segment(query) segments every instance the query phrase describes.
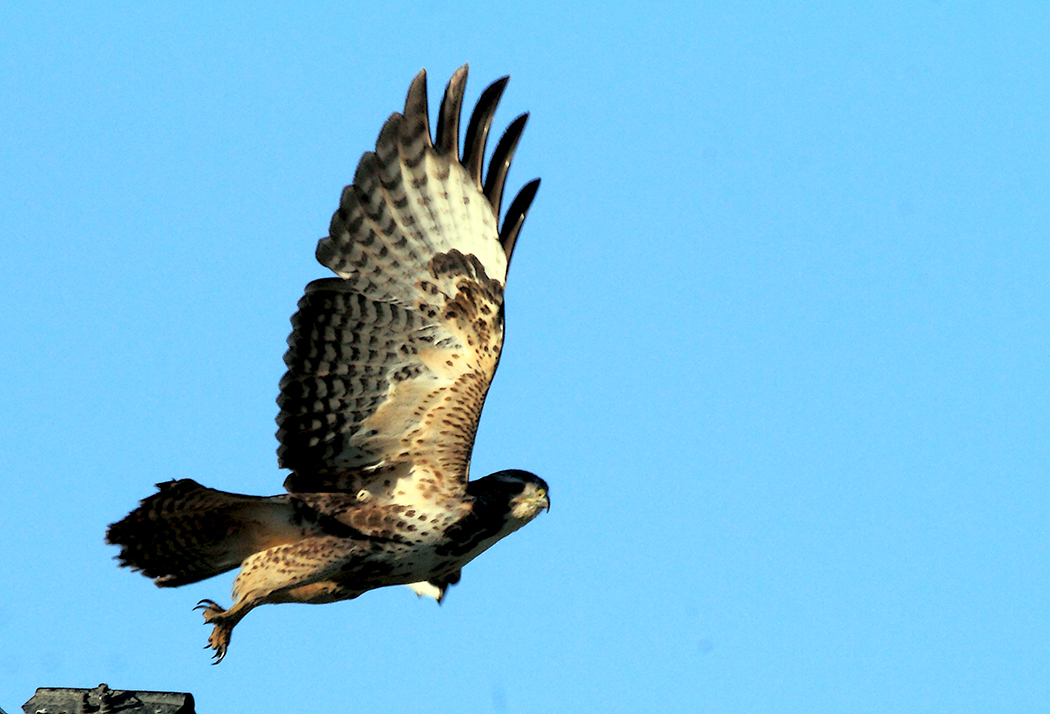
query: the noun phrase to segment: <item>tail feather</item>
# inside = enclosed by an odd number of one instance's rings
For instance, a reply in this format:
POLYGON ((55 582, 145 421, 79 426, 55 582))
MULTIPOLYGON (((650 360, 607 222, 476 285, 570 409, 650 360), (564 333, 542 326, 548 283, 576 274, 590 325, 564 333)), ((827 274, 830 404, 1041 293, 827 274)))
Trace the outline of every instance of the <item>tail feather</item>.
POLYGON ((248 556, 271 547, 300 540, 303 532, 288 496, 259 497, 228 493, 204 487, 189 478, 157 484, 159 491, 146 499, 122 520, 109 526, 105 541, 122 549, 118 557, 121 565, 143 573, 161 587, 173 587, 200 581, 238 567, 248 556))

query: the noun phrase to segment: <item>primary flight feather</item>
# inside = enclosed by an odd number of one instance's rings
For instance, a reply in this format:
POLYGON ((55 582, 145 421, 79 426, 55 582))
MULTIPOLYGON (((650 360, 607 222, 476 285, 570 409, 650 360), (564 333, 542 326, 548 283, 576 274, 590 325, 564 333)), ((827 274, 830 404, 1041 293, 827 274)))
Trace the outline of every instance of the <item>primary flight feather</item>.
POLYGON ((517 237, 539 185, 538 179, 523 186, 498 225, 505 180, 528 115, 515 118, 497 144, 484 179, 482 173, 487 136, 507 77, 485 89, 469 121, 461 155, 459 123, 468 67, 454 73, 446 88, 433 137, 430 128, 425 70, 412 80, 403 113, 393 113, 381 129, 374 152, 365 153, 316 252, 318 261, 339 276, 310 282, 294 316, 278 403, 278 463, 291 471, 281 496, 260 497, 220 492, 187 479, 167 482, 107 532, 107 542, 121 547, 119 561, 168 587, 194 582, 240 567, 229 610, 208 599, 201 603, 217 663, 225 656, 234 626, 254 607, 268 603, 324 603, 353 598, 373 588, 402 584, 441 600, 467 562, 550 507, 547 483, 527 471, 507 470, 470 482, 470 458, 481 410, 501 354, 504 323, 503 296, 508 267, 517 237))

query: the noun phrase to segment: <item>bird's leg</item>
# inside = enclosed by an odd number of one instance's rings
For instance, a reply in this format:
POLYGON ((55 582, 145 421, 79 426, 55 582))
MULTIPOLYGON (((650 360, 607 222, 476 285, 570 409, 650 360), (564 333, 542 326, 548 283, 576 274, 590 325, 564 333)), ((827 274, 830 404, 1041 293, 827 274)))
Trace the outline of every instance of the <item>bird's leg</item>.
POLYGON ((213 664, 218 664, 225 657, 231 638, 233 628, 247 613, 256 603, 250 604, 243 600, 236 603, 228 610, 224 609, 215 602, 209 599, 205 599, 200 601, 194 609, 202 610, 205 623, 213 625, 213 630, 208 639, 208 646, 215 651, 213 664))
POLYGON ((214 625, 207 646, 215 651, 214 658, 216 664, 224 658, 230 642, 233 628, 252 609, 260 604, 305 601, 331 601, 331 598, 307 598, 311 585, 338 575, 342 566, 361 555, 361 543, 325 535, 292 544, 285 544, 254 554, 244 561, 233 585, 234 604, 228 609, 224 609, 212 600, 201 600, 196 609, 202 609, 205 623, 214 625), (301 592, 303 597, 296 597, 301 592))

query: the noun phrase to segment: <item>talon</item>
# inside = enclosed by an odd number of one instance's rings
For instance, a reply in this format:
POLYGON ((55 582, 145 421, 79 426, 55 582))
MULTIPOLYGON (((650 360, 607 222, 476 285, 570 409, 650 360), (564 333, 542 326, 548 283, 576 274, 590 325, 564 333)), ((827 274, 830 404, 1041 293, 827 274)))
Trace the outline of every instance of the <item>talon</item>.
POLYGON ((205 597, 205 599, 195 605, 197 606, 192 609, 196 610, 209 610, 212 608, 217 608, 221 611, 223 608, 218 607, 218 603, 205 597))
POLYGON ((232 625, 225 622, 221 622, 214 625, 213 631, 209 637, 207 647, 215 650, 212 664, 217 664, 223 660, 227 652, 232 632, 232 625))
POLYGON ((197 606, 192 609, 197 610, 201 610, 206 623, 211 623, 224 614, 226 610, 210 599, 200 600, 197 606))
POLYGON ((234 625, 236 621, 231 622, 226 610, 210 599, 202 599, 194 609, 203 611, 204 623, 213 625, 213 630, 208 639, 208 644, 203 648, 215 650, 213 657, 214 661, 212 664, 217 664, 222 661, 226 654, 234 625))

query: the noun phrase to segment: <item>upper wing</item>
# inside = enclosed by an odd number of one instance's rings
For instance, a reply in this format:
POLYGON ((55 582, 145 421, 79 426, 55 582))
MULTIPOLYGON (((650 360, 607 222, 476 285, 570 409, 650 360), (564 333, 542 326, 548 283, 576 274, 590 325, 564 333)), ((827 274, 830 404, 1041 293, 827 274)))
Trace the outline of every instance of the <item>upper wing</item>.
POLYGON ((510 205, 501 231, 497 225, 505 177, 528 115, 515 119, 496 147, 483 186, 481 174, 487 134, 507 77, 493 83, 482 95, 468 125, 464 155, 459 156, 459 119, 467 73, 466 65, 453 74, 443 97, 434 141, 429 127, 425 70, 411 83, 403 114, 393 113, 383 126, 374 151, 363 156, 331 222, 329 236, 318 242, 317 259, 341 277, 310 282, 293 318, 285 361, 288 369, 280 384, 278 431, 280 465, 293 471, 284 484, 289 491, 367 491, 370 496, 385 500, 405 499, 408 491, 458 493, 465 489, 474 438, 483 403, 498 363, 503 340, 503 289, 514 244, 540 181, 528 183, 510 205))

